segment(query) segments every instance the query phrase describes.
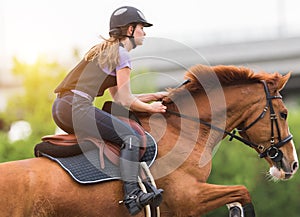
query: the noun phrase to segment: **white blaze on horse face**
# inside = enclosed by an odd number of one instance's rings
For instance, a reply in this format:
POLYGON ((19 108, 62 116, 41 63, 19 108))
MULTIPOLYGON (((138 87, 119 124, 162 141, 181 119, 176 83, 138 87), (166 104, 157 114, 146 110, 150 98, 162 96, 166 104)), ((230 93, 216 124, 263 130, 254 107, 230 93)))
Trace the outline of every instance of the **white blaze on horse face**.
POLYGON ((296 150, 293 140, 291 142, 293 146, 293 151, 294 159, 296 162, 300 162, 298 160, 298 156, 296 150))
POLYGON ((295 146, 293 141, 291 141, 291 142, 293 146, 293 153, 294 161, 292 166, 291 166, 293 174, 295 174, 298 169, 299 165, 298 155, 297 154, 295 146))
MULTIPOLYGON (((299 162, 298 157, 295 146, 293 140, 290 141, 290 142, 292 146, 293 151, 292 154, 292 159, 290 161, 291 165, 287 165, 290 166, 286 168, 289 168, 291 169, 291 174, 294 175, 297 171, 299 166, 299 162)), ((290 130, 289 133, 290 135, 290 130)))

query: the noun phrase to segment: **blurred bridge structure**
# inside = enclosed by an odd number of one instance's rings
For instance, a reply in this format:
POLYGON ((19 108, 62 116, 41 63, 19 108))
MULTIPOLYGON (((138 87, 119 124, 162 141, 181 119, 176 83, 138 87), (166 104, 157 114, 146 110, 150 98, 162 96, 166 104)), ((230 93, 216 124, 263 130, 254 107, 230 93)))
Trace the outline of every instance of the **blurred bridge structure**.
POLYGON ((136 54, 137 61, 132 61, 138 69, 146 69, 155 72, 168 74, 173 79, 167 79, 160 78, 155 81, 158 85, 159 89, 163 89, 167 87, 174 87, 183 80, 183 74, 189 67, 195 64, 224 65, 228 65, 245 66, 250 68, 257 72, 262 70, 270 73, 277 72, 284 74, 292 71, 292 75, 284 90, 280 93, 285 96, 285 95, 297 97, 300 93, 300 37, 293 37, 289 38, 279 38, 270 40, 250 41, 232 43, 204 45, 191 48, 185 45, 180 44, 176 42, 164 39, 158 40, 154 40, 147 45, 148 42, 145 43, 146 49, 138 47, 138 51, 134 51, 134 57, 136 54), (140 55, 144 57, 139 58, 140 55))
MULTIPOLYGON (((204 45, 202 40, 202 45, 188 46, 179 42, 168 39, 160 38, 149 38, 147 37, 143 46, 136 49, 131 52, 133 59, 133 69, 149 72, 150 76, 154 71, 158 76, 151 76, 151 81, 159 90, 163 90, 168 87, 174 87, 183 82, 184 73, 192 66, 196 64, 215 65, 232 65, 249 67, 256 72, 263 70, 270 73, 277 72, 284 74, 292 71, 292 76, 281 94, 285 97, 293 100, 299 98, 300 92, 300 37, 281 37, 272 39, 256 40, 249 40, 227 43, 223 42, 219 43, 212 41, 208 44, 204 45)), ((19 91, 19 83, 10 77, 5 73, 0 74, 0 111, 4 107, 7 96, 11 94, 13 89, 19 91)), ((142 82, 145 82, 145 77, 141 76, 142 82)), ((195 38, 191 41, 197 41, 195 38)), ((4 73, 6 70, 2 70, 4 73)))

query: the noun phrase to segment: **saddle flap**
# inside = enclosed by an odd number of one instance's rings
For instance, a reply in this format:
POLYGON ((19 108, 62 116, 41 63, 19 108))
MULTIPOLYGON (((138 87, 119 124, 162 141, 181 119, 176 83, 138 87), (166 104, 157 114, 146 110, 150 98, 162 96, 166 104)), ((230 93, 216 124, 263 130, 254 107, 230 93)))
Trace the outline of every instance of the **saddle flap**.
MULTIPOLYGON (((118 166, 112 163, 108 158, 104 157, 105 164, 105 168, 101 168, 99 156, 99 150, 90 142, 86 142, 88 146, 88 144, 95 147, 90 150, 85 152, 84 154, 80 154, 69 157, 66 156, 56 157, 54 155, 43 152, 41 152, 39 157, 45 157, 59 164, 74 180, 80 184, 92 184, 114 180, 121 180, 120 170, 118 166)), ((155 159, 157 155, 157 144, 153 137, 147 132, 146 133, 147 141, 147 147, 146 151, 140 162, 146 162, 149 168, 153 164, 155 159)), ((45 143, 41 145, 44 146, 44 144, 54 146, 61 150, 61 149, 70 148, 73 146, 65 147, 67 146, 59 146, 53 145, 49 143, 45 143)))

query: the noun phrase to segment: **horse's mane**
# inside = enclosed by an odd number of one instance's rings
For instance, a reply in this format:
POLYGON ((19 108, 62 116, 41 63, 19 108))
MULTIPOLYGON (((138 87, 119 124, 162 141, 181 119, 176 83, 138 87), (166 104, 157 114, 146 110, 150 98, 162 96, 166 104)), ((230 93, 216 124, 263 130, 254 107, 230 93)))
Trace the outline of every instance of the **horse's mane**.
POLYGON ((277 72, 272 74, 268 73, 262 71, 257 73, 249 68, 245 67, 241 67, 230 65, 229 66, 223 65, 214 66, 200 65, 195 65, 188 70, 185 74, 185 79, 191 80, 184 87, 175 89, 169 89, 171 96, 178 95, 185 90, 187 90, 192 93, 195 92, 201 92, 218 87, 222 86, 223 87, 232 85, 236 85, 250 83, 257 83, 264 79, 271 86, 277 85, 277 82, 282 75, 277 72))

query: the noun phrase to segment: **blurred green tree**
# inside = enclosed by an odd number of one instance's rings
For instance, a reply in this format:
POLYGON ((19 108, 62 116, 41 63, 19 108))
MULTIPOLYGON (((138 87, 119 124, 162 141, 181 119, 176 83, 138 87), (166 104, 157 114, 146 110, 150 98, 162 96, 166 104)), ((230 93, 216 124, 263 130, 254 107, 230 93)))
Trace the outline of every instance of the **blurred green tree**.
POLYGON ((42 58, 40 58, 33 64, 28 64, 20 61, 16 58, 13 58, 13 64, 12 73, 22 81, 23 92, 21 92, 14 97, 8 100, 7 108, 5 112, 6 116, 6 120, 10 123, 14 121, 21 120, 28 121, 31 125, 33 134, 40 136, 54 131, 54 127, 51 114, 51 105, 55 97, 53 90, 66 73, 66 69, 56 62, 49 62, 42 58))
POLYGON ((32 134, 28 139, 19 141, 11 142, 8 139, 7 132, 1 132, 0 139, 1 143, 0 150, 0 161, 7 161, 26 158, 33 156, 33 146, 39 141, 41 136, 53 133, 55 129, 55 126, 52 120, 51 111, 51 105, 55 97, 53 90, 66 73, 66 69, 56 62, 50 62, 43 58, 39 58, 34 64, 30 64, 19 61, 16 57, 13 60, 13 66, 11 71, 16 80, 20 80, 22 85, 23 90, 18 93, 13 97, 8 100, 6 108, 4 112, 0 114, 1 119, 5 120, 5 124, 9 126, 16 121, 23 120, 30 123, 32 130, 32 134))

